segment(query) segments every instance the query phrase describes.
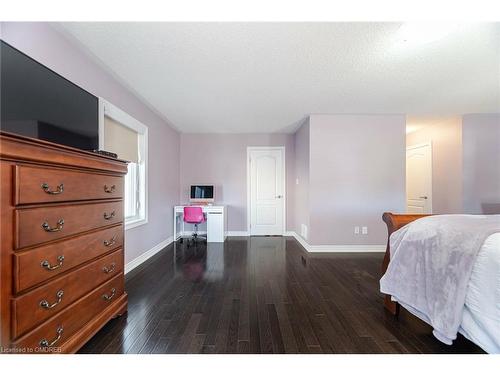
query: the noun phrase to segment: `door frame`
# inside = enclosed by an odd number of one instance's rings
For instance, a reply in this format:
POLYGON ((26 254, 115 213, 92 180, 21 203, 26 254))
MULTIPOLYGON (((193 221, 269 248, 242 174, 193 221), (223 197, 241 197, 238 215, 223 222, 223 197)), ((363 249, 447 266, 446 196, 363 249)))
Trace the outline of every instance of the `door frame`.
POLYGON ((281 151, 282 157, 282 171, 283 197, 282 201, 283 209, 283 221, 282 236, 285 235, 286 229, 286 201, 287 197, 286 190, 286 150, 285 146, 247 146, 247 158, 246 156, 247 164, 247 230, 248 236, 251 236, 251 173, 250 156, 252 151, 260 151, 277 150, 281 151))
MULTIPOLYGON (((410 150, 419 148, 429 146, 430 154, 430 195, 429 206, 430 210, 429 214, 433 214, 433 152, 432 141, 428 141, 416 144, 410 146, 406 146, 405 155, 405 173, 407 168, 407 152, 410 150)), ((406 211, 408 206, 407 187, 407 183, 406 172, 405 175, 405 205, 406 211)))

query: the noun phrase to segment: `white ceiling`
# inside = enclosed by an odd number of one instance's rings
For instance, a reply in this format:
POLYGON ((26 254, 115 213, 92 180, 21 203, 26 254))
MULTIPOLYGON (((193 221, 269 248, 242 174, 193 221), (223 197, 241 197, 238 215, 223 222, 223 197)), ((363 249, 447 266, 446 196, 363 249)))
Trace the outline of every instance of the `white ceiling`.
POLYGON ((410 39, 403 43, 401 24, 391 23, 61 23, 59 29, 74 38, 128 87, 182 132, 236 132, 240 133, 293 131, 300 120, 310 113, 406 113, 414 115, 441 115, 500 111, 500 23, 459 25, 453 32, 436 41, 419 44, 410 39))

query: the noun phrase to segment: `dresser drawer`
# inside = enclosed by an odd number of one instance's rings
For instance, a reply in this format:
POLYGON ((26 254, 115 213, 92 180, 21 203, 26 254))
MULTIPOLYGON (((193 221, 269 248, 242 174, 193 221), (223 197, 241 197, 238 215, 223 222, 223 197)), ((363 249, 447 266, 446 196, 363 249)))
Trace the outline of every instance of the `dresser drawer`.
POLYGON ((53 349, 59 347, 67 341, 72 335, 76 333, 90 321, 123 295, 124 291, 124 281, 123 272, 112 279, 103 284, 96 289, 50 319, 14 343, 13 346, 19 348, 33 348, 35 352, 40 352, 40 347, 42 350, 53 349))
POLYGON ((28 251, 14 254, 14 287, 16 294, 37 284, 45 281, 57 275, 108 252, 123 246, 123 225, 117 226, 86 234, 73 238, 35 248, 28 251))
POLYGON ((15 232, 15 245, 16 249, 39 244, 100 227, 122 222, 123 218, 123 201, 88 204, 61 205, 55 206, 24 209, 16 209, 15 232))
POLYGON ((15 192, 14 197, 16 205, 25 204, 55 202, 99 199, 118 198, 123 198, 123 180, 120 176, 115 176, 59 169, 24 166, 15 165, 15 192))
POLYGON ((13 337, 17 337, 25 333, 30 329, 54 315, 79 298, 92 290, 106 280, 123 271, 123 250, 120 249, 83 267, 79 268, 52 281, 45 284, 26 294, 12 300, 13 333, 13 337))

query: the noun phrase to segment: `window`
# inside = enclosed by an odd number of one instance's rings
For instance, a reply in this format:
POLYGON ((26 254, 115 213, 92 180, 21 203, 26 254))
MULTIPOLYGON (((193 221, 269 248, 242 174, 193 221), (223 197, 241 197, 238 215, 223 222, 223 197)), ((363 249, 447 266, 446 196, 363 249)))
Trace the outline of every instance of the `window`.
POLYGON ((144 212, 143 208, 144 202, 144 196, 143 198, 144 189, 142 185, 144 184, 144 171, 145 167, 144 163, 136 163, 132 162, 128 164, 128 172, 125 178, 125 221, 128 223, 144 219, 144 212))
POLYGON ((120 109, 101 98, 99 102, 100 107, 99 148, 116 153, 119 158, 129 161, 128 168, 128 172, 125 178, 125 184, 124 189, 125 193, 124 202, 125 230, 130 229, 138 226, 147 223, 147 153, 148 131, 147 127, 120 109))

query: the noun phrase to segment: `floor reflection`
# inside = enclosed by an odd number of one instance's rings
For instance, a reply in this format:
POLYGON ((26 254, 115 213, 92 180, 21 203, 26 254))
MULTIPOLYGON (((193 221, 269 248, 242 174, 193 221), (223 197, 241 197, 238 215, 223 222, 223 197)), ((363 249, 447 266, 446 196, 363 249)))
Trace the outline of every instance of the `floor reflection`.
POLYGON ((188 244, 186 240, 182 242, 177 241, 174 245, 174 253, 175 271, 177 276, 182 276, 187 280, 195 282, 220 280, 224 277, 225 259, 225 243, 210 243, 200 242, 188 244))
MULTIPOLYGON (((234 267, 238 265, 247 264, 251 265, 251 270, 261 273, 272 273, 276 277, 283 276, 286 269, 286 239, 282 237, 263 237, 234 238, 223 243, 208 243, 200 241, 194 244, 183 241, 174 243, 174 250, 173 254, 175 267, 175 276, 194 282, 208 281, 213 282, 224 279, 225 271, 228 267, 234 267)), ((243 273, 240 277, 245 277, 247 269, 239 269, 243 273)))

